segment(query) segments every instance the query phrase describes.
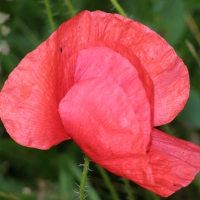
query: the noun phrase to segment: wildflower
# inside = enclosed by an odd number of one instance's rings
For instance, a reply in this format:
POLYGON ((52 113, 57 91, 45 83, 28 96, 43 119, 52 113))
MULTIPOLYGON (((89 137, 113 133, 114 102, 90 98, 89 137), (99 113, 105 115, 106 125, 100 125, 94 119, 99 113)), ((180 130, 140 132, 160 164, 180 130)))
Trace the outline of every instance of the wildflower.
POLYGON ((182 110, 187 100, 189 92, 189 80, 187 68, 171 47, 161 37, 144 25, 116 14, 108 14, 100 11, 92 12, 85 11, 64 23, 44 42, 35 50, 27 55, 12 72, 5 84, 0 95, 0 116, 10 136, 21 145, 42 149, 47 149, 61 142, 72 138, 93 161, 110 171, 120 176, 127 178, 148 189, 162 196, 167 197, 179 189, 189 184, 200 169, 200 148, 192 143, 170 136, 154 127, 168 123, 182 110))

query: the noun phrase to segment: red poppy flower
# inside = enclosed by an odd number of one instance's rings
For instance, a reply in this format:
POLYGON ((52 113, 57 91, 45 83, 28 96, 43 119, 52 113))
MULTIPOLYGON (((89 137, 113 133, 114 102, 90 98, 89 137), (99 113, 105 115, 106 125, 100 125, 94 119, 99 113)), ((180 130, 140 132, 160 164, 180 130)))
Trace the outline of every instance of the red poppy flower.
POLYGON ((0 116, 9 134, 14 140, 22 145, 42 149, 47 149, 65 140, 72 138, 91 159, 108 170, 120 176, 127 178, 152 191, 162 196, 168 196, 177 190, 189 184, 200 169, 200 148, 193 144, 168 135, 152 127, 169 123, 182 109, 187 101, 189 90, 189 81, 187 68, 171 47, 161 37, 144 25, 116 14, 108 14, 100 11, 92 12, 85 11, 66 22, 35 50, 27 55, 10 75, 3 88, 0 95, 0 116))

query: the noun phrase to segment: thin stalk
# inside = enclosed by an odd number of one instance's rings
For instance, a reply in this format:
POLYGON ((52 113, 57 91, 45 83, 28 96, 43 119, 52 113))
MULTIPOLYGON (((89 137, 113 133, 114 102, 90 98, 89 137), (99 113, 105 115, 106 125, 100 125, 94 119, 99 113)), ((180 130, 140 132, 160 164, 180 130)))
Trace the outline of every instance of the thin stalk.
POLYGON ((197 52, 196 51, 193 45, 187 40, 185 42, 190 52, 200 67, 200 59, 197 52))
POLYGON ((79 192, 80 194, 80 200, 84 200, 85 198, 85 185, 87 177, 89 167, 90 159, 86 154, 85 156, 85 160, 82 176, 80 186, 79 192))
POLYGON ((197 24, 194 19, 190 13, 186 13, 188 14, 185 14, 185 20, 190 30, 193 34, 199 45, 200 45, 200 31, 197 24))
POLYGON ((52 33, 53 32, 55 31, 55 26, 52 13, 51 10, 49 2, 49 0, 44 0, 45 6, 47 13, 50 25, 52 33))
POLYGON ((8 194, 0 191, 0 197, 1 197, 11 200, 21 200, 19 198, 12 194, 8 194))
POLYGON ((66 4, 71 15, 71 17, 74 17, 76 15, 75 10, 71 2, 69 1, 71 0, 64 0, 64 1, 66 4))
POLYGON ((128 180, 124 178, 123 179, 125 186, 125 188, 129 198, 129 200, 135 200, 133 195, 131 191, 131 188, 129 180, 128 180))
POLYGON ((112 199, 115 200, 120 200, 111 182, 107 174, 107 173, 104 168, 103 168, 98 165, 96 165, 100 173, 103 178, 105 183, 110 191, 111 195, 112 195, 112 199))
POLYGON ((128 17, 126 13, 117 1, 118 0, 110 0, 110 1, 118 12, 120 14, 124 16, 124 17, 128 17))

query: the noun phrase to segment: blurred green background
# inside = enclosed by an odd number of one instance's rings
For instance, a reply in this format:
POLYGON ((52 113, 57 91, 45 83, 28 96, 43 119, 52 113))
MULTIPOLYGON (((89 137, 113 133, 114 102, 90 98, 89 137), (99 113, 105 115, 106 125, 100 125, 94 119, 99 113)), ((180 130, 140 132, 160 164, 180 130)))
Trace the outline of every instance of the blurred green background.
MULTIPOLYGON (((15 143, 8 135, 1 122, 0 123, 0 200, 8 199, 25 200, 74 200, 78 198, 78 186, 82 171, 82 167, 78 165, 84 163, 84 155, 73 141, 67 141, 47 151, 42 151, 23 147, 15 143)), ((118 1, 129 17, 138 21, 150 27, 167 40, 170 45, 172 45, 177 53, 183 60, 188 67, 191 81, 191 91, 189 100, 185 108, 177 118, 167 127, 160 127, 164 130, 168 129, 176 136, 193 142, 200 145, 200 0, 120 0, 118 1)), ((9 74, 26 54, 35 48, 50 35, 51 31, 44 3, 42 0, 29 1, 25 0, 0 0, 0 13, 8 13, 10 18, 6 20, 5 15, 0 14, 0 89, 9 74)), ((95 164, 91 162, 89 175, 88 190, 89 195, 86 199, 98 200, 101 199, 112 200, 110 193, 105 185, 95 164)), ((109 0, 70 0, 75 10, 76 14, 85 9, 92 11, 99 10, 116 13, 117 12, 109 0)), ((187 187, 177 192, 166 199, 173 200, 179 200, 183 199, 192 200, 200 200, 200 178, 198 175, 195 180, 187 187)), ((71 14, 67 5, 68 0, 59 0, 55 1, 51 0, 50 2, 56 27, 71 17, 71 14)), ((140 187, 131 182, 132 189, 135 199, 146 200, 159 200, 164 199, 140 187)), ((127 199, 127 195, 125 191, 123 182, 121 178, 109 173, 109 175, 116 190, 122 200, 127 199)))

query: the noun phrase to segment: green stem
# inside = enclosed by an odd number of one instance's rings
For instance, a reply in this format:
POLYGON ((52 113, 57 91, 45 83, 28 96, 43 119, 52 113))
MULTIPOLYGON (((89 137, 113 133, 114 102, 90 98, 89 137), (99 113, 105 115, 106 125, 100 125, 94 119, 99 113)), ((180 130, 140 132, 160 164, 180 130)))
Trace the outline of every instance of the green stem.
POLYGON ((55 26, 52 13, 51 10, 49 2, 49 0, 44 0, 45 6, 47 13, 50 25, 52 33, 53 32, 55 31, 55 26))
POLYGON ((129 198, 129 200, 134 200, 134 197, 131 191, 131 187, 129 181, 128 180, 124 178, 123 180, 125 185, 125 188, 129 198))
POLYGON ((190 43, 187 39, 185 42, 190 52, 200 67, 200 57, 199 57, 197 52, 192 44, 193 43, 190 43))
POLYGON ((98 165, 96 165, 98 169, 106 184, 108 188, 109 189, 112 196, 112 199, 115 200, 120 200, 116 192, 115 191, 115 190, 106 172, 104 168, 103 168, 98 165))
POLYGON ((21 200, 19 198, 12 194, 8 194, 0 191, 0 197, 6 198, 10 200, 21 200))
POLYGON ((70 1, 71 0, 64 0, 66 4, 71 15, 71 17, 75 16, 76 15, 75 10, 73 6, 70 1))
POLYGON ((118 0, 110 0, 113 5, 118 12, 120 14, 124 16, 125 17, 129 17, 127 15, 123 9, 117 1, 118 0))
POLYGON ((86 154, 85 156, 85 161, 84 165, 83 172, 81 180, 79 192, 80 194, 80 200, 84 200, 85 196, 85 185, 87 177, 88 170, 89 168, 90 159, 86 154))

